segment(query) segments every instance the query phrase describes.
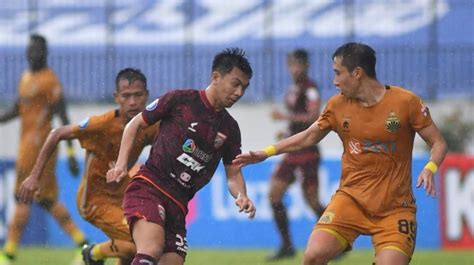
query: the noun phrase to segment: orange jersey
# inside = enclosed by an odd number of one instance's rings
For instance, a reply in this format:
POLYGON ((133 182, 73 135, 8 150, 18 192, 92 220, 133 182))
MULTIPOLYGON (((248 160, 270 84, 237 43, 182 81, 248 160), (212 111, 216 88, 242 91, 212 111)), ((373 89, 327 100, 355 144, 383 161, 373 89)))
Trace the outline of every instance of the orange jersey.
MULTIPOLYGON (((86 119, 73 129, 73 137, 79 140, 81 145, 86 151, 86 155, 84 173, 79 189, 77 198, 79 206, 81 210, 85 207, 100 204, 112 204, 121 206, 123 195, 130 179, 125 177, 120 183, 106 183, 106 173, 110 168, 111 164, 115 162, 118 156, 121 140, 125 125, 117 110, 105 113, 99 116, 93 116, 86 119)), ((144 147, 151 144, 158 130, 158 125, 154 125, 138 133, 129 158, 129 167, 133 166, 137 160, 144 147)))
POLYGON ((320 129, 329 129, 335 131, 343 142, 344 151, 342 157, 342 174, 338 191, 348 194, 370 214, 380 216, 384 216, 402 209, 409 209, 416 210, 415 202, 411 187, 412 179, 411 172, 412 154, 415 132, 431 124, 432 120, 427 107, 423 103, 420 98, 413 93, 400 87, 390 86, 381 101, 374 106, 366 107, 362 106, 355 100, 349 99, 342 95, 338 95, 331 98, 318 121, 320 129))
MULTIPOLYGON (((21 183, 30 173, 40 151, 52 127, 52 121, 53 117, 52 106, 59 101, 62 96, 62 89, 59 81, 54 73, 51 69, 47 68, 36 72, 26 71, 22 76, 18 86, 19 100, 19 113, 21 121, 21 129, 18 156, 16 164, 17 172, 17 182, 21 183)), ((56 153, 49 159, 40 182, 46 184, 42 187, 52 187, 55 181, 55 169, 56 153)))

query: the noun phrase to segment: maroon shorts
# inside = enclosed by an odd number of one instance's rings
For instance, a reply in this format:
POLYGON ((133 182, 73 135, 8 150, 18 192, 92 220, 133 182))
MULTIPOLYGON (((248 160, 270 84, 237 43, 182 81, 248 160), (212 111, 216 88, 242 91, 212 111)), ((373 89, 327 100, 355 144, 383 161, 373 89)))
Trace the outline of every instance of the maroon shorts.
POLYGON ((139 219, 143 219, 157 224, 163 227, 165 234, 165 243, 163 253, 174 252, 185 258, 188 247, 186 237, 185 216, 181 209, 170 199, 143 179, 137 178, 131 181, 125 192, 123 204, 124 212, 128 222, 131 231, 133 231, 133 224, 139 219))
POLYGON ((312 192, 317 192, 318 186, 318 178, 319 158, 306 161, 305 163, 294 163, 289 156, 285 156, 281 162, 277 166, 272 176, 272 177, 288 183, 293 183, 296 178, 302 178, 302 183, 304 188, 312 192))

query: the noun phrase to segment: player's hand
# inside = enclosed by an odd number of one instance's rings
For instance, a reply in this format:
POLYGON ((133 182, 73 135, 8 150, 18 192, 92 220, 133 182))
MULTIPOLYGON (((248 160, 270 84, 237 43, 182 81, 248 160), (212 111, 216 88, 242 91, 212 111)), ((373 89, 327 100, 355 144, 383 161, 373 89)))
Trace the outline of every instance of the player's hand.
POLYGON ((106 178, 107 183, 115 182, 119 182, 126 176, 128 176, 128 172, 126 168, 127 167, 120 167, 116 165, 112 167, 111 168, 107 173, 106 178))
POLYGON ((239 212, 243 212, 247 214, 248 216, 248 218, 252 219, 254 218, 256 213, 256 209, 252 201, 246 196, 239 193, 236 199, 235 200, 235 205, 239 207, 239 212))
POLYGON ((33 197, 39 193, 39 182, 37 177, 31 175, 25 179, 22 183, 19 190, 19 198, 21 202, 27 203, 31 203, 33 197))
POLYGON ((72 176, 74 177, 78 177, 80 172, 79 165, 75 157, 76 156, 68 156, 68 161, 69 171, 70 171, 72 176))
POLYGON ((260 162, 264 160, 268 157, 266 153, 263 151, 249 151, 248 153, 244 153, 237 155, 235 159, 232 162, 232 164, 237 166, 240 168, 246 165, 260 162))
POLYGON ((425 190, 427 195, 432 197, 436 197, 435 185, 434 178, 434 174, 428 169, 424 168, 418 177, 417 181, 416 186, 418 189, 423 183, 423 187, 425 190))
POLYGON ((286 120, 287 118, 287 116, 283 113, 276 109, 273 109, 271 113, 271 115, 272 119, 277 120, 286 120))

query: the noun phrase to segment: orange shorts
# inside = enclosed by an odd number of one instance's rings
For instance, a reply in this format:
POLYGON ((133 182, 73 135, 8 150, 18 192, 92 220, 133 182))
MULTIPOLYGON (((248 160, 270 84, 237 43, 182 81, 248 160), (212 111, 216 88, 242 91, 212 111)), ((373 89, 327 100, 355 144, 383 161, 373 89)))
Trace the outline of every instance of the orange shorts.
POLYGON ((416 240, 416 213, 410 210, 403 211, 394 213, 387 216, 370 216, 348 195, 341 192, 336 192, 323 215, 313 229, 323 230, 333 234, 341 243, 346 248, 351 250, 353 241, 361 234, 372 236, 372 242, 376 254, 383 249, 391 249, 399 251, 411 258, 414 251, 416 240))
POLYGON ((110 239, 119 240, 123 240, 132 242, 132 238, 131 238, 128 225, 122 207, 117 205, 104 203, 90 203, 82 209, 79 209, 82 217, 89 222, 104 232, 110 239))

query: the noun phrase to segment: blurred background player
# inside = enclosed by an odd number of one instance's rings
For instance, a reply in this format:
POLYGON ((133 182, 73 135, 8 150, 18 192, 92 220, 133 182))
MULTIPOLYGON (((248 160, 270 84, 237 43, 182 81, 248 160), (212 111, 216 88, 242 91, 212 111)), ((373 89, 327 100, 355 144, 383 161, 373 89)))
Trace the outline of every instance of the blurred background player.
MULTIPOLYGON (((27 51, 27 59, 30 69, 23 73, 18 86, 18 99, 10 110, 0 114, 0 124, 19 116, 21 121, 21 135, 16 166, 16 181, 15 194, 16 204, 13 217, 9 224, 7 237, 0 258, 0 264, 14 259, 19 241, 30 214, 31 206, 18 200, 18 192, 21 183, 30 173, 41 147, 45 141, 52 126, 53 114, 58 114, 63 124, 68 124, 69 120, 67 115, 65 102, 61 85, 53 70, 48 67, 47 62, 48 51, 46 39, 42 36, 34 34, 30 36, 27 51)), ((82 246, 86 241, 84 234, 79 230, 72 220, 69 213, 62 203, 58 202, 58 188, 55 174, 57 153, 55 149, 43 172, 42 187, 35 198, 39 204, 53 216, 62 228, 74 241, 78 246, 82 246)), ((75 177, 80 173, 74 154, 72 143, 68 141, 67 153, 70 171, 75 177)))
MULTIPOLYGON (((147 81, 145 76, 137 69, 127 68, 120 71, 115 79, 116 89, 114 93, 115 102, 119 105, 119 109, 115 109, 98 116, 91 116, 77 125, 69 125, 58 128, 51 131, 42 149, 30 176, 23 182, 20 192, 21 200, 29 201, 38 188, 43 188, 39 184, 41 173, 49 158, 53 153, 59 141, 66 140, 78 139, 86 151, 85 166, 84 174, 77 195, 77 206, 82 217, 103 231, 111 239, 100 244, 86 246, 83 250, 83 257, 86 265, 102 265, 107 257, 119 257, 117 264, 124 265, 130 263, 135 253, 136 249, 131 238, 121 205, 125 189, 129 183, 130 178, 124 178, 119 182, 106 184, 106 173, 117 157, 124 128, 130 120, 144 109, 148 98, 147 81)), ((137 137, 128 161, 128 166, 134 165, 145 146, 151 144, 158 129, 158 123, 139 133, 137 137)))
POLYGON ((246 185, 239 167, 232 165, 232 161, 241 151, 241 137, 238 125, 227 110, 243 96, 252 76, 252 70, 242 50, 236 48, 224 50, 215 56, 212 65, 211 84, 204 90, 176 90, 167 93, 146 107, 142 113, 134 117, 125 129, 116 166, 107 173, 107 179, 111 185, 127 175, 129 155, 136 140, 137 132, 160 121, 160 130, 153 144, 149 157, 145 164, 133 178, 125 193, 123 206, 130 226, 133 239, 137 247, 137 252, 132 265, 148 264, 179 265, 184 263, 187 251, 185 217, 188 210, 187 205, 197 191, 207 184, 213 176, 221 159, 224 164, 229 191, 234 198, 239 211, 246 213, 253 219, 256 210, 252 202, 247 196, 246 185))
MULTIPOLYGON (((301 187, 306 201, 313 211, 318 217, 322 215, 323 208, 318 199, 318 171, 320 159, 320 154, 317 146, 314 145, 297 152, 286 154, 276 168, 271 177, 270 183, 269 198, 275 220, 282 242, 280 248, 274 253, 266 258, 271 261, 295 255, 295 251, 293 245, 290 234, 286 207, 283 203, 283 197, 285 193, 296 178, 301 178, 301 187)), ((319 90, 315 82, 309 78, 308 73, 310 65, 308 52, 303 49, 296 49, 288 54, 288 69, 292 77, 293 83, 289 88, 286 95, 285 100, 286 111, 281 111, 275 108, 272 113, 272 118, 276 120, 288 121, 288 128, 286 132, 280 132, 277 138, 281 139, 298 133, 308 128, 319 117, 321 101, 319 90)))
POLYGON ((413 143, 416 132, 431 148, 431 158, 419 175, 416 183, 417 187, 424 186, 427 195, 435 197, 435 188, 434 175, 445 156, 447 151, 446 143, 431 117, 428 109, 416 94, 400 87, 384 85, 377 80, 375 69, 376 60, 375 52, 370 46, 359 43, 347 43, 337 49, 333 55, 334 84, 342 93, 331 97, 319 119, 306 130, 267 147, 263 151, 251 152, 238 156, 234 164, 241 165, 258 162, 276 154, 301 150, 319 142, 332 130, 338 134, 344 146, 340 185, 323 214, 310 235, 304 255, 303 265, 317 265, 326 264, 344 251, 351 249, 354 240, 361 234, 371 235, 375 254, 375 265, 393 264, 409 264, 415 248, 417 228, 416 215, 416 206, 411 186, 412 181, 411 170, 413 143))

